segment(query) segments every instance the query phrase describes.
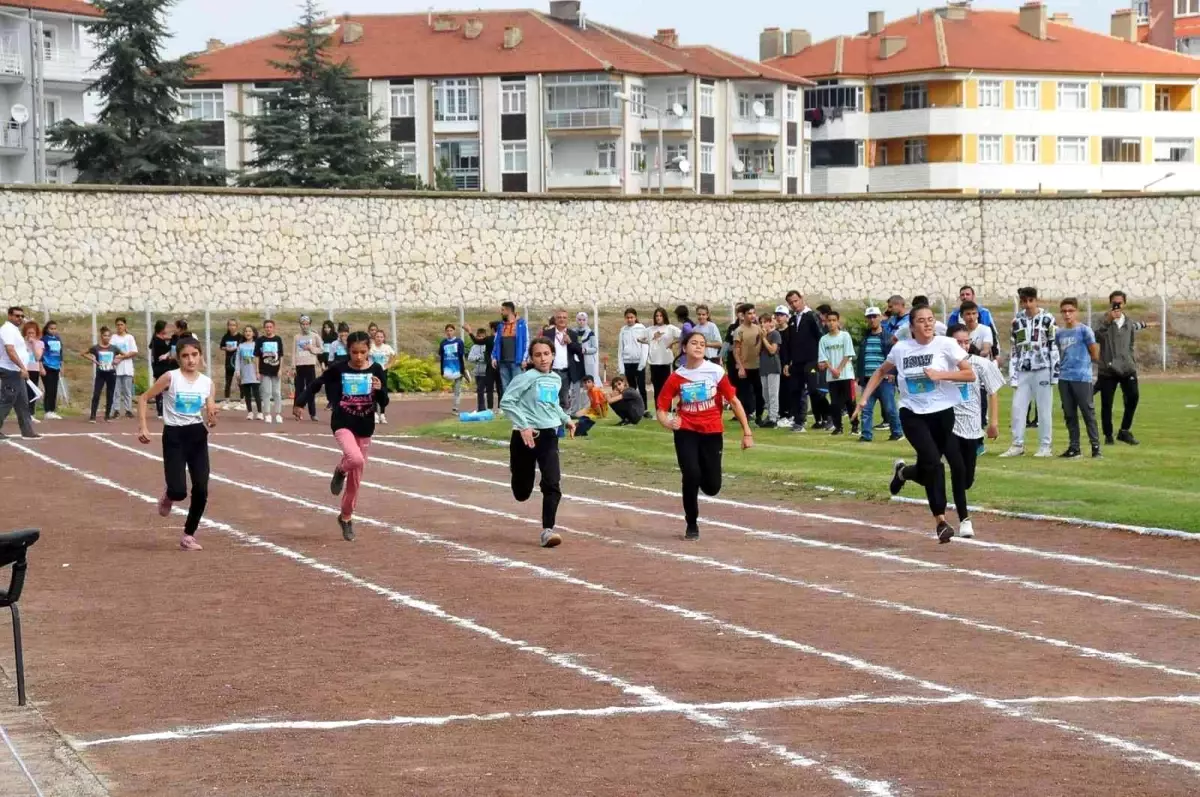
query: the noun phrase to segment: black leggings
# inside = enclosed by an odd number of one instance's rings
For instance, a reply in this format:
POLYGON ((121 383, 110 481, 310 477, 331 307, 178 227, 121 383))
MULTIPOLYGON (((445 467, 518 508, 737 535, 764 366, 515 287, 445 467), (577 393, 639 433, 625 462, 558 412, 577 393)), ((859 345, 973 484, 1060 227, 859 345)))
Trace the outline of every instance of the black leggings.
POLYGON ((242 397, 245 402, 248 413, 256 411, 262 413, 262 404, 260 386, 257 382, 250 384, 241 384, 241 391, 242 397), (252 406, 252 402, 256 405, 256 410, 252 406))
POLYGON ((496 372, 489 368, 482 374, 476 374, 477 409, 481 412, 486 409, 490 410, 495 408, 495 393, 496 387, 493 376, 496 372))
POLYGON ((1120 377, 1116 376, 1102 376, 1098 378, 1096 386, 1101 396, 1101 421, 1103 434, 1107 437, 1113 436, 1113 408, 1116 389, 1120 387, 1123 399, 1124 407, 1120 430, 1127 432, 1131 430, 1140 395, 1137 374, 1120 377))
POLYGON ((646 377, 645 370, 639 368, 637 363, 624 363, 624 372, 628 385, 637 391, 643 401, 644 406, 648 409, 652 407, 647 397, 646 386, 646 377))
POLYGON ((45 412, 50 413, 56 412, 57 406, 58 394, 60 375, 60 370, 49 368, 47 366, 44 378, 44 392, 43 403, 45 412))
POLYGON ((735 386, 738 399, 742 404, 747 416, 761 420, 765 407, 760 373, 760 369, 746 369, 746 378, 739 378, 735 386))
POLYGON ((698 494, 701 489, 707 496, 715 496, 721 490, 723 437, 721 433, 707 434, 686 430, 676 430, 674 434, 674 443, 682 478, 682 498, 686 521, 689 526, 696 524, 699 515, 698 494))
POLYGON ((111 417, 114 400, 116 381, 116 371, 103 371, 96 369, 95 376, 90 416, 94 420, 97 414, 102 389, 106 391, 106 404, 105 419, 111 417))
POLYGON ((946 451, 946 459, 950 466, 952 489, 957 514, 960 521, 967 519, 970 515, 967 499, 967 493, 973 486, 975 479, 978 447, 983 440, 962 438, 952 432, 949 446, 946 451))
MULTIPOLYGON (((296 365, 295 370, 294 388, 296 395, 300 395, 310 387, 316 380, 316 365, 296 365)), ((310 418, 316 418, 316 401, 315 394, 310 396, 307 406, 308 413, 310 418)))
POLYGON ((210 467, 207 443, 207 430, 203 422, 184 426, 164 426, 162 439, 167 498, 173 502, 181 501, 187 498, 187 476, 190 471, 192 486, 190 506, 184 529, 186 534, 195 535, 207 503, 210 467))
MULTIPOLYGON (((929 414, 917 414, 906 408, 901 408, 900 417, 902 428, 905 436, 917 454, 917 464, 905 467, 902 472, 903 479, 921 484, 925 489, 929 507, 934 516, 944 515, 947 503, 945 479, 945 470, 941 458, 947 454, 953 437, 954 414, 953 407, 929 414)), ((949 456, 948 460, 953 473, 956 468, 957 457, 949 456)))
POLYGON ((510 442, 510 459, 511 485, 514 498, 519 502, 527 501, 532 495, 535 477, 535 467, 541 471, 542 513, 542 529, 551 529, 555 528, 557 511, 562 495, 560 485, 561 477, 557 429, 537 430, 534 448, 529 448, 522 439, 519 431, 513 430, 510 442))
MULTIPOLYGON (((656 365, 649 365, 651 384, 652 382, 654 396, 656 405, 659 396, 664 387, 666 382, 670 376, 672 368, 671 364, 663 365, 656 365)), ((647 404, 648 408, 651 405, 647 404)))
POLYGON ((230 400, 232 387, 236 370, 235 364, 233 360, 227 360, 225 366, 224 400, 230 400))

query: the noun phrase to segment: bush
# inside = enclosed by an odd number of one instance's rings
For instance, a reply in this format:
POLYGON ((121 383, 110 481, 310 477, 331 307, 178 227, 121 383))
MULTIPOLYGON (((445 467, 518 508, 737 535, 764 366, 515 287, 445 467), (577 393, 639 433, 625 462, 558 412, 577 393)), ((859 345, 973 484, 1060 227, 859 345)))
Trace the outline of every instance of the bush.
POLYGON ((433 357, 421 358, 401 353, 387 374, 387 385, 389 392, 410 393, 419 393, 442 392, 448 387, 447 381, 442 377, 438 360, 433 357))
POLYGON ((135 367, 134 387, 135 395, 140 395, 148 391, 151 383, 149 370, 145 368, 135 367))

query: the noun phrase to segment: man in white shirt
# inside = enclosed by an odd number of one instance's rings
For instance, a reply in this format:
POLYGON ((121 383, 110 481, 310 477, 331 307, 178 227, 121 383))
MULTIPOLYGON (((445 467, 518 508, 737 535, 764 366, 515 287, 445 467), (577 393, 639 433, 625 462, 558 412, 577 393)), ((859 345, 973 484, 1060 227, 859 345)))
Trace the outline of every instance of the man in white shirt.
POLYGON ((551 369, 560 376, 561 385, 559 401, 561 407, 569 413, 576 407, 579 387, 584 375, 584 366, 578 332, 568 328, 568 315, 565 309, 557 309, 553 317, 553 326, 544 329, 542 335, 553 342, 555 353, 551 369))
POLYGON ((26 438, 36 438, 40 436, 34 431, 27 387, 28 374, 25 364, 28 359, 28 352, 20 328, 25 318, 23 308, 14 306, 7 309, 7 320, 0 328, 0 440, 5 438, 2 427, 10 411, 15 411, 22 436, 26 438))
POLYGON ((123 317, 118 317, 115 322, 117 332, 111 338, 111 344, 120 350, 121 354, 116 359, 115 371, 116 383, 116 399, 113 412, 118 416, 123 410, 126 418, 134 418, 133 411, 135 361, 138 351, 136 340, 128 330, 127 320, 123 317))

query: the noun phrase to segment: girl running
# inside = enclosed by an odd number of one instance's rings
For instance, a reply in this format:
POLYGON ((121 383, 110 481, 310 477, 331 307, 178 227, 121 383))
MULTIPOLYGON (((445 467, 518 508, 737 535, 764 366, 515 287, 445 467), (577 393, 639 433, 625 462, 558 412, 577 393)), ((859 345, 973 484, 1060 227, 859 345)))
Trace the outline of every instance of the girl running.
POLYGON ((296 419, 300 421, 305 404, 323 388, 332 398, 331 428, 344 456, 333 472, 330 488, 333 495, 342 497, 338 522, 346 542, 355 540, 352 518, 360 487, 370 441, 375 429, 375 408, 386 409, 389 399, 386 387, 386 375, 381 366, 369 360, 370 342, 367 333, 360 331, 348 335, 348 360, 332 363, 311 385, 296 394, 293 412, 296 419))
POLYGON ((238 347, 237 353, 239 378, 241 393, 247 409, 247 420, 259 420, 263 419, 259 372, 256 356, 256 343, 257 331, 255 327, 248 325, 243 329, 242 340, 238 347))
POLYGON ((184 336, 176 341, 176 358, 180 367, 161 375, 151 388, 139 398, 139 442, 150 444, 150 436, 147 426, 147 406, 151 399, 162 399, 164 424, 162 442, 166 489, 158 504, 159 515, 169 517, 174 503, 187 499, 187 476, 190 471, 192 487, 191 501, 179 547, 186 552, 203 550, 194 537, 207 503, 210 465, 207 443, 208 429, 216 425, 217 408, 213 396, 212 379, 200 372, 201 350, 198 340, 184 336))
POLYGON ((960 524, 957 536, 971 539, 974 534, 967 501, 967 491, 972 488, 975 478, 978 451, 984 437, 980 407, 982 397, 981 390, 987 394, 989 423, 986 432, 989 439, 997 440, 999 415, 997 394, 1006 381, 994 361, 980 356, 970 340, 970 333, 964 324, 954 324, 946 333, 969 355, 967 359, 973 369, 976 379, 970 384, 958 384, 962 402, 954 406, 955 419, 951 444, 947 452, 947 461, 951 462, 952 492, 960 524))
POLYGON ((561 379, 552 369, 555 349, 552 341, 540 336, 532 341, 529 352, 530 368, 512 379, 505 390, 499 405, 513 425, 509 448, 512 493, 517 502, 526 502, 533 493, 535 467, 541 471, 542 519, 541 546, 550 549, 562 543, 561 537, 555 531, 557 509, 561 499, 558 429, 565 425, 573 438, 576 424, 560 406, 561 379))
POLYGON ((722 413, 725 402, 730 405, 743 433, 741 444, 743 450, 754 446, 753 434, 746 414, 724 369, 705 359, 708 351, 708 341, 703 331, 694 330, 683 339, 685 363, 666 379, 661 395, 656 394, 657 417, 661 425, 673 432, 675 449, 682 476, 682 498, 686 521, 685 540, 699 539, 698 518, 698 495, 701 490, 710 497, 719 494, 722 479, 723 421, 722 413), (672 414, 672 402, 678 397, 678 414, 672 414))
MULTIPOLYGON (((945 473, 942 460, 952 444, 955 415, 954 407, 963 400, 956 383, 972 383, 976 375, 967 358, 967 353, 951 338, 935 335, 935 321, 932 309, 927 305, 913 306, 910 322, 912 337, 898 341, 884 362, 872 376, 856 406, 853 417, 857 419, 869 398, 889 374, 898 373, 901 399, 900 419, 904 435, 917 453, 917 465, 908 467, 902 459, 895 462, 890 487, 891 495, 898 495, 907 481, 915 481, 925 487, 929 507, 937 522, 936 533, 940 543, 949 543, 955 532, 945 517, 946 504, 945 473)), ((963 480, 958 469, 958 457, 947 456, 954 480, 963 480)))

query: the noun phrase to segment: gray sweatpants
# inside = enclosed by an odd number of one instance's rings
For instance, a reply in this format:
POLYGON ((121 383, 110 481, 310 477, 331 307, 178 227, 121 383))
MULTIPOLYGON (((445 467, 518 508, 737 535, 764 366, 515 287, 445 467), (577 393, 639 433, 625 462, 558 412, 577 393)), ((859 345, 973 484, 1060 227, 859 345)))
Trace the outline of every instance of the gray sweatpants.
POLYGON ((1025 435, 1027 412, 1031 402, 1036 402, 1038 413, 1039 448, 1049 449, 1052 444, 1052 400, 1051 373, 1049 368, 1037 371, 1019 372, 1017 385, 1012 404, 1012 435, 1013 445, 1023 447, 1025 435))
POLYGON ((269 416, 274 415, 282 415, 282 381, 280 376, 265 376, 261 376, 260 389, 265 414, 269 416))
POLYGON ((1069 445, 1071 449, 1080 450, 1080 433, 1078 414, 1082 413, 1091 446, 1098 447, 1100 443, 1094 408, 1093 387, 1091 382, 1060 380, 1058 386, 1065 421, 1069 436, 1069 445))
POLYGON ((760 375, 763 396, 766 407, 768 421, 777 423, 779 415, 779 404, 780 374, 760 375))
POLYGON ((19 371, 4 369, 0 369, 0 430, 11 411, 16 413, 21 434, 25 437, 32 437, 36 435, 32 422, 32 418, 26 383, 22 378, 19 371))
POLYGON ((116 375, 116 394, 114 408, 114 413, 133 412, 134 382, 134 375, 116 375))

